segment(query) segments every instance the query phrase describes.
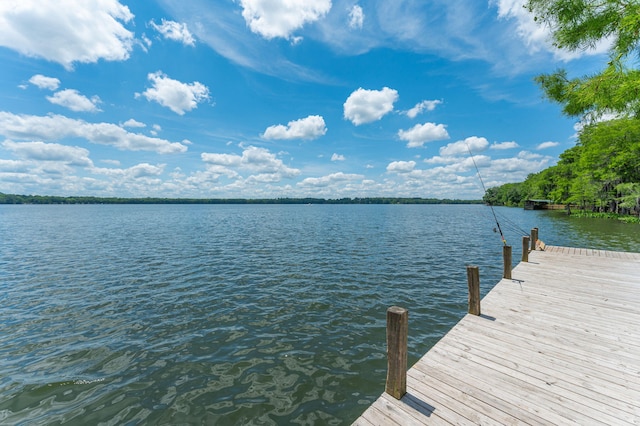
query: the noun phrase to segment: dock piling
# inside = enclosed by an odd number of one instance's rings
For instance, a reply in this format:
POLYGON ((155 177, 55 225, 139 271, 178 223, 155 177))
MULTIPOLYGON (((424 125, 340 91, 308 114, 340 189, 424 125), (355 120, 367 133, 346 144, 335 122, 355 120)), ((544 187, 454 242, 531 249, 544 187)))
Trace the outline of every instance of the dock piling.
POLYGON ((385 392, 397 399, 401 399, 406 393, 407 369, 408 335, 408 310, 397 306, 393 306, 387 309, 387 350, 388 366, 385 392))
POLYGON ((536 249, 536 243, 538 239, 538 228, 536 227, 537 228, 532 228, 530 236, 531 238, 530 242, 531 246, 531 251, 535 251, 536 249))
POLYGON ((504 267, 503 278, 507 279, 511 279, 512 277, 512 247, 510 246, 505 245, 504 247, 503 245, 503 251, 504 267))
POLYGON ((480 291, 479 266, 467 266, 467 273, 469 293, 468 302, 468 313, 470 314, 479 316, 481 314, 480 297, 480 291))
POLYGON ((530 241, 530 237, 528 236, 523 236, 522 239, 522 262, 528 262, 528 258, 530 241))

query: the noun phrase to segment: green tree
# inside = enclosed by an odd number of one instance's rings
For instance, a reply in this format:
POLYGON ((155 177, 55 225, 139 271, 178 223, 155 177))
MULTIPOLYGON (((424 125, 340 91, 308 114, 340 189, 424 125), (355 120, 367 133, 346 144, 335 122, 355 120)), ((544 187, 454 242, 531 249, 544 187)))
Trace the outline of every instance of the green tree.
POLYGON ((536 77, 536 81, 549 99, 564 105, 564 113, 570 116, 589 116, 596 118, 606 113, 615 113, 640 117, 640 71, 634 67, 635 54, 638 50, 640 35, 640 2, 636 0, 528 0, 525 6, 534 15, 536 20, 550 29, 555 46, 572 51, 586 50, 595 47, 598 43, 610 41, 609 60, 606 66, 600 73, 576 78, 568 78, 566 70, 560 69, 552 74, 546 74, 536 77))
POLYGON ((616 188, 619 194, 619 205, 624 208, 629 209, 629 211, 636 214, 640 217, 640 183, 622 183, 624 184, 619 184, 616 188))

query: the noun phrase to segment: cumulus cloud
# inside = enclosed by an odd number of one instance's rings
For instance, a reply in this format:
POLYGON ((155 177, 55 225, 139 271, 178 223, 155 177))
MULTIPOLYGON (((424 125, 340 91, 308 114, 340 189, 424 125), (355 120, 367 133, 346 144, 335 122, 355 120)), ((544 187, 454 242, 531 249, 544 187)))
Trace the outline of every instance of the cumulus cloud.
POLYGON ((160 26, 153 21, 150 21, 150 25, 167 39, 180 42, 185 45, 194 46, 195 44, 195 40, 188 28, 187 24, 173 21, 169 21, 162 19, 160 26))
POLYGON ((505 150, 510 149, 517 148, 520 146, 514 141, 510 141, 508 142, 504 142, 500 143, 494 142, 490 147, 490 149, 499 150, 505 150))
POLYGON ((381 90, 368 90, 360 88, 350 94, 344 104, 344 118, 350 120, 355 126, 379 120, 394 109, 394 104, 398 99, 398 91, 385 87, 381 90))
POLYGON ((139 122, 134 119, 130 119, 121 124, 123 127, 138 128, 142 128, 146 127, 146 124, 139 122))
POLYGON ((278 181, 284 178, 291 178, 300 174, 300 170, 288 167, 277 156, 266 149, 250 146, 243 150, 242 155, 232 154, 206 153, 201 153, 201 159, 208 165, 221 174, 225 174, 229 176, 234 176, 238 174, 232 169, 246 170, 252 173, 256 174, 254 178, 272 181, 278 181))
POLYGON ((538 150, 542 150, 552 148, 557 146, 560 144, 557 142, 548 141, 546 142, 541 143, 535 148, 538 150))
POLYGON ((414 170, 416 165, 416 161, 395 161, 390 163, 387 167, 387 172, 394 173, 408 173, 414 170))
POLYGON ((68 146, 56 143, 45 143, 40 141, 30 142, 15 142, 8 140, 1 144, 6 149, 21 158, 29 160, 62 162, 71 165, 89 167, 94 165, 89 158, 89 150, 75 146, 68 146))
POLYGON ((150 101, 154 101, 180 115, 184 115, 186 111, 190 111, 196 108, 199 103, 209 99, 209 90, 206 86, 199 82, 185 83, 170 78, 160 71, 148 74, 148 79, 154 86, 147 89, 141 94, 150 101))
POLYGON ((331 161, 345 161, 346 159, 344 155, 336 154, 338 153, 333 153, 331 159, 331 161))
POLYGON ((414 118, 418 115, 424 111, 433 111, 438 105, 443 102, 439 100, 423 100, 405 113, 410 118, 414 118))
POLYGON ((186 152, 187 148, 183 143, 171 142, 166 140, 128 132, 118 125, 109 123, 91 123, 81 120, 73 119, 60 115, 37 116, 29 115, 20 115, 0 111, 0 134, 8 138, 19 139, 38 139, 47 141, 58 140, 66 138, 83 138, 93 143, 112 146, 121 150, 140 151, 152 151, 162 154, 186 152))
POLYGON ((156 165, 152 165, 148 163, 141 163, 128 169, 129 174, 134 178, 147 177, 157 176, 161 175, 164 171, 165 164, 156 165))
POLYGON ((61 83, 59 79, 45 76, 40 74, 36 74, 29 79, 29 82, 34 85, 41 89, 57 90, 61 83))
POLYGON ((316 0, 312 1, 304 0, 241 0, 240 3, 243 9, 242 15, 252 32, 260 35, 266 39, 281 38, 291 40, 293 31, 301 28, 307 23, 314 22, 325 16, 330 10, 332 6, 331 0, 316 0))
POLYGON ((134 43, 134 34, 123 26, 134 18, 128 7, 115 0, 88 0, 80 2, 73 0, 2 0, 0 4, 0 45, 17 51, 27 56, 40 58, 59 63, 68 69, 72 68, 74 62, 93 63, 101 59, 109 61, 128 59, 134 43))
POLYGON ((266 139, 276 139, 280 140, 299 139, 313 140, 323 136, 327 130, 323 117, 318 115, 311 115, 307 117, 295 121, 291 121, 285 126, 280 124, 268 127, 263 134, 262 137, 266 139))
MULTIPOLYGON (((160 125, 156 124, 155 123, 152 127, 152 130, 150 130, 150 133, 155 136, 161 131, 162 131, 162 127, 160 125)), ((184 140, 183 143, 190 144, 192 142, 184 140)))
POLYGON ((355 174, 346 174, 342 172, 339 172, 317 178, 311 177, 303 179, 302 181, 298 183, 298 186, 305 187, 326 187, 338 183, 342 184, 349 181, 361 180, 365 177, 363 175, 355 174))
POLYGON ((0 173, 2 173, 2 177, 6 178, 8 174, 23 173, 27 173, 30 169, 29 164, 24 161, 12 160, 8 160, 0 159, 0 173))
POLYGON ((101 110, 97 106, 101 101, 99 97, 95 96, 88 98, 77 91, 73 89, 64 89, 66 90, 59 91, 53 94, 53 96, 48 96, 47 100, 52 103, 62 106, 76 112, 96 112, 101 110))
POLYGON ((540 154, 534 153, 524 150, 518 153, 517 158, 521 159, 530 160, 538 160, 546 157, 540 154))
POLYGON ((362 7, 358 5, 354 5, 351 9, 349 13, 349 27, 353 29, 362 29, 364 22, 365 16, 362 7))
POLYGON ((530 158, 526 155, 519 155, 515 158, 497 159, 492 161, 490 170, 492 174, 505 173, 509 174, 503 182, 508 182, 522 180, 530 173, 535 173, 543 169, 549 165, 551 161, 551 157, 542 157, 530 158))
POLYGON ((94 173, 114 177, 128 179, 153 178, 161 175, 164 172, 165 164, 154 165, 147 163, 141 163, 131 167, 123 169, 121 168, 94 168, 90 171, 94 173))
POLYGON ((439 152, 441 156, 464 156, 469 155, 469 151, 475 154, 483 151, 487 149, 490 143, 483 137, 472 136, 463 140, 448 144, 445 146, 440 148, 439 152))
POLYGON ((402 140, 407 141, 407 147, 412 148, 423 146, 425 143, 438 140, 444 140, 450 138, 445 125, 432 123, 427 122, 423 124, 417 124, 409 130, 399 130, 398 137, 402 140))
POLYGON ((227 167, 237 167, 243 164, 243 158, 241 155, 231 154, 209 153, 202 153, 201 156, 202 160, 206 163, 227 167))

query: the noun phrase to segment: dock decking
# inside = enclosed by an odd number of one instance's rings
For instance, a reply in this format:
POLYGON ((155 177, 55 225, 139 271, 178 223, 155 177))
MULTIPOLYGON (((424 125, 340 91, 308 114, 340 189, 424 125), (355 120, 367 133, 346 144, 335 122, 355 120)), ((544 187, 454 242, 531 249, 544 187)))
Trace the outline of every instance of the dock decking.
POLYGON ((640 254, 548 246, 545 251, 530 252, 528 263, 521 263, 513 269, 512 280, 502 279, 481 302, 481 316, 467 315, 407 372, 407 394, 399 401, 385 393, 355 421, 353 425, 484 424, 514 424, 557 425, 561 424, 600 425, 640 424, 640 254))

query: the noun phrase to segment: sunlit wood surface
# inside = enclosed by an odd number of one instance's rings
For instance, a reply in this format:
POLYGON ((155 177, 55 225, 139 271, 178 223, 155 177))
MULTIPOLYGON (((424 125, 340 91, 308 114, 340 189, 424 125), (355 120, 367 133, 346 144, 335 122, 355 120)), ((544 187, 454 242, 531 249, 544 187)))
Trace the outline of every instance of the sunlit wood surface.
POLYGON ((408 371, 407 394, 399 401, 385 393, 355 421, 356 425, 465 424, 603 425, 640 424, 640 253, 626 253, 574 248, 547 246, 545 251, 530 252, 528 263, 521 263, 513 269, 512 280, 502 279, 481 302, 481 316, 467 315, 408 371))

